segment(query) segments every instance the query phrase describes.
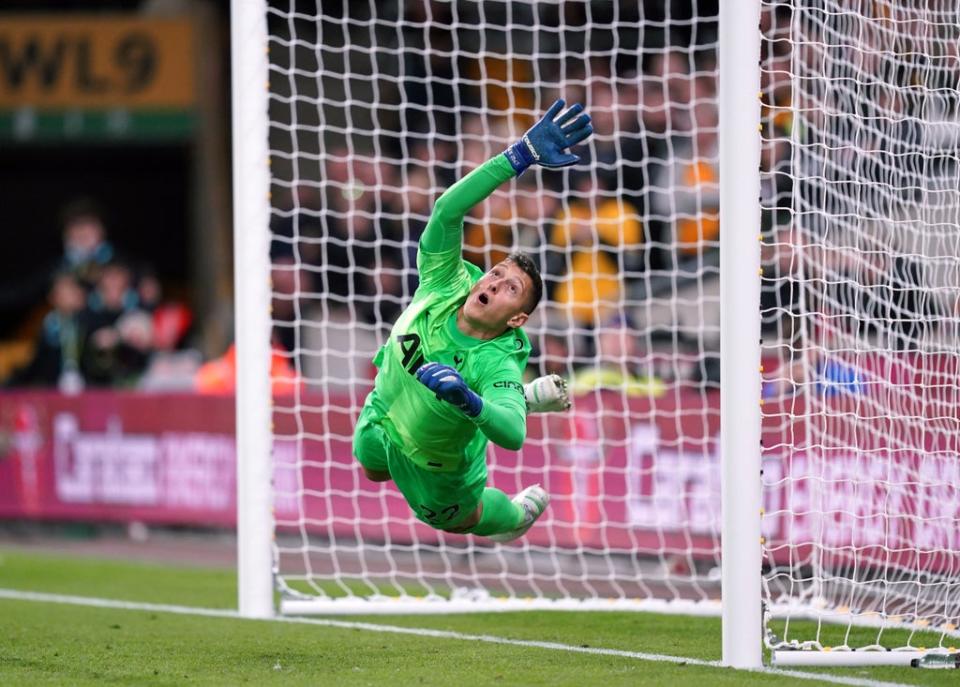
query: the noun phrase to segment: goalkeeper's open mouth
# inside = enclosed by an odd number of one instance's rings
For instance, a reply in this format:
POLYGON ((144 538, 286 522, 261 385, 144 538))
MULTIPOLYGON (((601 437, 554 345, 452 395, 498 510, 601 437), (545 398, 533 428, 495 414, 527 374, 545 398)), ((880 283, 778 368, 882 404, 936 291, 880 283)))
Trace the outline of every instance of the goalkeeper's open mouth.
POLYGON ((481 305, 485 306, 489 304, 489 297, 484 293, 482 292, 477 295, 477 299, 481 304, 481 305))

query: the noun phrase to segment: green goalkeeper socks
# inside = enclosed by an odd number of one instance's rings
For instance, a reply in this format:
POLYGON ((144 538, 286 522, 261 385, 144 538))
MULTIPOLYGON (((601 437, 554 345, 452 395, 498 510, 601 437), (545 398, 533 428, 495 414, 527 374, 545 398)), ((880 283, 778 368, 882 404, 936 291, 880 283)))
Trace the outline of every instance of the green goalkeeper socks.
POLYGON ((481 500, 483 507, 480 521, 469 532, 481 536, 488 536, 508 532, 513 530, 520 526, 524 516, 524 510, 518 505, 513 503, 505 493, 495 488, 484 488, 481 500))

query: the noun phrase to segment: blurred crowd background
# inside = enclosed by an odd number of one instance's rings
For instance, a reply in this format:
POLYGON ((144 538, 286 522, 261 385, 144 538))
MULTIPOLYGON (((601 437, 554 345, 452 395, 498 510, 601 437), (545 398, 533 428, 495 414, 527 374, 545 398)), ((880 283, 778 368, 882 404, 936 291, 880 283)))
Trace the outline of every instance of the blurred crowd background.
POLYGON ((232 293, 229 144, 229 2, 173 0, 80 2, 11 0, 0 8, 0 205, 3 209, 4 250, 0 251, 0 384, 9 387, 59 388, 68 392, 99 388, 192 390, 202 364, 221 355, 231 341, 232 293))
MULTIPOLYGON (((556 98, 583 103, 594 119, 595 136, 577 151, 582 163, 562 171, 532 170, 470 213, 465 224, 465 258, 486 269, 519 247, 534 255, 543 271, 547 299, 526 328, 535 347, 529 374, 557 372, 573 378, 578 391, 607 386, 646 396, 675 381, 715 386, 719 337, 718 252, 717 6, 715 2, 508 4, 504 3, 381 3, 372 22, 369 8, 323 6, 318 21, 279 13, 273 15, 271 65, 278 78, 271 106, 271 149, 285 152, 273 159, 274 269, 291 288, 274 306, 278 343, 296 352, 307 380, 323 378, 326 387, 350 388, 351 381, 369 375, 368 360, 417 286, 415 251, 434 199, 456 180, 515 141, 556 98), (340 328, 303 327, 303 319, 338 323, 340 328), (708 283, 705 293, 683 295, 708 283)), ((778 160, 790 154, 781 145, 778 160)))
MULTIPOLYGON (((625 3, 594 1, 519 5, 491 2, 379 2, 375 23, 366 4, 271 2, 272 259, 275 377, 335 386, 370 377, 369 359, 416 287, 415 248, 435 197, 458 178, 511 143, 556 96, 586 104, 597 133, 580 151, 582 164, 559 173, 530 172, 471 214, 465 229, 465 258, 487 268, 519 245, 537 256, 549 297, 531 328, 536 349, 531 371, 573 374, 582 389, 608 384, 648 395, 675 381, 715 387, 719 376, 717 0, 625 3)), ((151 0, 73 3, 11 0, 3 7, 0 111, 5 249, 0 256, 0 378, 6 386, 224 391, 232 390, 232 289, 229 160, 229 7, 226 1, 151 0)), ((763 11, 763 220, 767 274, 763 311, 765 337, 791 341, 798 294, 794 254, 802 239, 791 222, 791 103, 789 9, 771 5, 763 11)), ((877 270, 881 294, 865 306, 907 311, 915 320, 937 318, 938 305, 920 296, 925 277, 919 261, 901 260, 877 270)), ((853 304, 863 293, 842 293, 842 285, 822 299, 853 304)), ((903 329, 902 348, 916 338, 903 329)))

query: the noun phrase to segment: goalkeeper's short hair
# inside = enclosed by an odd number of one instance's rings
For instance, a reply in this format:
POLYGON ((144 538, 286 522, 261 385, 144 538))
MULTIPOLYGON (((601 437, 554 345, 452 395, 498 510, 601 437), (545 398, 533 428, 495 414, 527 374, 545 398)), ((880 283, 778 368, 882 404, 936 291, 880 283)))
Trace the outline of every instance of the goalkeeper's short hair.
POLYGON ((514 251, 506 258, 515 264, 530 277, 533 287, 527 299, 527 306, 525 312, 529 315, 534 311, 542 298, 543 292, 543 283, 541 275, 536 263, 531 256, 526 253, 519 251, 514 251))

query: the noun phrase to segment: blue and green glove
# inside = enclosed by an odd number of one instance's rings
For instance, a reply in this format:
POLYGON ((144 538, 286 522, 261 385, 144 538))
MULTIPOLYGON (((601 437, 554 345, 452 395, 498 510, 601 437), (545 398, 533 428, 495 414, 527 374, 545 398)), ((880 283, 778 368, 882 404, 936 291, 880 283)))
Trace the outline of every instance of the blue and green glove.
POLYGON ((459 408, 469 417, 475 417, 479 415, 483 407, 482 398, 471 390, 466 384, 459 372, 452 367, 433 362, 420 366, 416 373, 417 380, 435 393, 437 398, 445 401, 459 408))
POLYGON ((590 116, 583 113, 583 106, 577 102, 561 115, 565 102, 560 98, 551 106, 543 117, 522 136, 520 140, 507 149, 504 154, 518 175, 530 166, 535 164, 550 168, 562 168, 579 162, 580 158, 576 155, 563 151, 587 139, 593 133, 590 116))

